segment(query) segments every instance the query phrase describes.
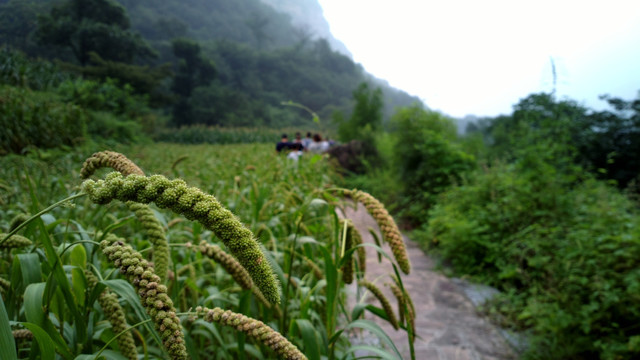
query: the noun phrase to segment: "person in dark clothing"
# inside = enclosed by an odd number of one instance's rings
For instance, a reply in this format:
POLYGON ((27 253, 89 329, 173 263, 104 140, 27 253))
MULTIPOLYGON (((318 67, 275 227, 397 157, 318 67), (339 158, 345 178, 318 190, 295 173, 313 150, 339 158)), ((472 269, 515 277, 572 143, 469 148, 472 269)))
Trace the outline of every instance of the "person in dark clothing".
POLYGON ((276 150, 279 154, 282 150, 288 150, 292 148, 292 143, 289 142, 287 134, 283 134, 280 141, 276 145, 276 150))

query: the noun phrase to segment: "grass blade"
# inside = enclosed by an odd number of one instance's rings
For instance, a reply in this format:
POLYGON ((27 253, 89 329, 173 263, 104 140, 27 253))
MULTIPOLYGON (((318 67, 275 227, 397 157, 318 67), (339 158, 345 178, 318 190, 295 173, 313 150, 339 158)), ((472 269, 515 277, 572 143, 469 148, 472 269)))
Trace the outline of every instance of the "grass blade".
POLYGON ((67 360, 73 359, 73 355, 69 350, 65 341, 46 314, 42 303, 44 298, 46 283, 42 282, 40 283, 30 284, 26 289, 24 293, 24 308, 25 316, 28 322, 41 327, 50 338, 58 351, 67 360))
POLYGON ((357 359, 367 359, 376 358, 392 360, 398 360, 393 355, 382 349, 369 345, 355 345, 346 350, 344 358, 347 358, 346 355, 353 352, 361 351, 369 353, 370 354, 356 358, 357 359), (369 355, 372 353, 378 355, 376 356, 369 355))
MULTIPOLYGON (((107 280, 101 281, 127 302, 133 309, 138 322, 149 320, 150 318, 143 307, 137 294, 133 287, 127 281, 120 279, 115 279, 111 280, 107 280)), ((153 327, 148 321, 144 325, 160 346, 162 346, 162 342, 159 336, 153 327)))
POLYGON ((360 328, 368 331, 379 337, 382 340, 391 348, 397 357, 397 359, 402 359, 402 356, 395 345, 391 339, 384 331, 380 326, 373 322, 369 320, 364 320, 360 319, 362 320, 357 320, 347 325, 344 330, 355 328, 360 328))
POLYGON ((304 353, 308 358, 310 360, 320 360, 320 350, 318 346, 319 341, 316 330, 310 321, 305 319, 299 319, 295 321, 301 333, 304 346, 304 353))
POLYGON ((20 323, 32 332, 40 350, 40 359, 45 360, 55 360, 55 345, 53 341, 49 335, 39 326, 35 324, 27 322, 20 323))
POLYGON ((8 315, 6 311, 2 297, 0 295, 0 358, 8 360, 17 360, 17 354, 16 350, 15 343, 9 321, 8 315))

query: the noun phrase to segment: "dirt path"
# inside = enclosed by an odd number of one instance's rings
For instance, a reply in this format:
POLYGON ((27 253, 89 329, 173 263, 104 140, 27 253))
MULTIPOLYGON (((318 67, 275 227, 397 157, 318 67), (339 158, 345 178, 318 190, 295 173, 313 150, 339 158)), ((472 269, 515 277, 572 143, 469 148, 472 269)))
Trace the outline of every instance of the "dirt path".
MULTIPOLYGON (((416 310, 416 332, 419 337, 415 342, 416 360, 493 360, 516 359, 514 353, 494 326, 477 314, 474 307, 460 287, 446 277, 434 271, 434 261, 426 256, 416 243, 404 237, 412 266, 410 275, 403 275, 403 283, 413 300, 416 310)), ((389 288, 383 285, 391 280, 386 275, 394 272, 386 260, 378 264, 377 255, 372 248, 367 247, 367 279, 376 283, 385 293, 396 310, 395 300, 389 288)), ((345 216, 353 221, 362 235, 363 241, 373 243, 373 238, 369 232, 369 228, 379 231, 375 222, 362 205, 358 204, 357 211, 347 205, 345 216)), ((410 359, 409 349, 406 332, 402 330, 396 331, 386 322, 372 315, 366 317, 377 322, 392 339, 402 354, 404 359, 410 359)), ((379 306, 376 299, 369 295, 367 300, 379 306)))

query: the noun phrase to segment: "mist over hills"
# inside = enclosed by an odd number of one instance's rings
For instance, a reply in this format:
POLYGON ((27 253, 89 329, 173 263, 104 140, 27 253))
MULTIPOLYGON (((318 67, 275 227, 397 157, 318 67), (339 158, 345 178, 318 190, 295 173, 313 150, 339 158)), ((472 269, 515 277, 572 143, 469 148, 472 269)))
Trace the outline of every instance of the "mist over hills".
POLYGON ((403 91, 390 87, 386 81, 377 79, 352 61, 351 54, 343 43, 333 37, 317 0, 240 0, 232 1, 188 0, 184 1, 166 0, 158 3, 147 0, 120 0, 130 13, 133 26, 147 38, 156 39, 155 46, 169 53, 168 40, 176 35, 192 37, 202 42, 205 52, 213 58, 221 71, 221 78, 238 85, 237 89, 255 93, 256 88, 246 89, 247 82, 237 81, 238 74, 230 74, 236 71, 243 71, 237 66, 245 66, 244 71, 252 74, 251 83, 271 93, 276 86, 276 92, 286 94, 287 98, 273 99, 268 104, 272 106, 274 102, 292 100, 310 107, 327 119, 334 110, 349 112, 352 92, 361 81, 368 81, 381 88, 385 97, 385 118, 390 117, 395 107, 410 105, 421 101, 403 91), (239 49, 246 56, 255 56, 256 60, 238 64, 238 56, 234 53, 239 49), (280 65, 276 64, 276 58, 283 61, 280 65))
POLYGON ((314 39, 319 39, 323 38, 327 40, 333 50, 352 58, 352 54, 342 42, 334 37, 330 30, 329 24, 324 17, 322 8, 317 0, 262 0, 262 2, 269 5, 278 11, 289 15, 292 19, 292 24, 296 27, 305 31, 314 39))
MULTIPOLYGON (((396 107, 422 102, 418 99, 367 73, 360 64, 354 63, 347 48, 332 35, 319 3, 315 0, 161 0, 73 0, 92 7, 115 2, 124 6, 130 24, 130 30, 136 33, 157 52, 156 58, 134 59, 135 65, 155 67, 170 63, 174 74, 178 74, 185 59, 175 55, 175 40, 181 38, 194 43, 193 53, 213 61, 215 75, 211 81, 198 84, 188 91, 188 96, 179 99, 189 111, 180 117, 173 113, 175 125, 201 124, 231 126, 259 125, 274 126, 286 126, 306 121, 299 110, 281 106, 282 102, 292 101, 306 106, 328 121, 337 110, 348 116, 353 106, 352 92, 364 81, 382 89, 384 97, 384 116, 388 119, 396 107)), ((7 44, 25 52, 30 56, 59 60, 76 66, 80 65, 71 47, 43 44, 36 40, 38 17, 49 15, 53 7, 66 6, 70 0, 0 0, 0 44, 7 44)), ((164 92, 169 94, 174 91, 170 78, 164 82, 164 92)))

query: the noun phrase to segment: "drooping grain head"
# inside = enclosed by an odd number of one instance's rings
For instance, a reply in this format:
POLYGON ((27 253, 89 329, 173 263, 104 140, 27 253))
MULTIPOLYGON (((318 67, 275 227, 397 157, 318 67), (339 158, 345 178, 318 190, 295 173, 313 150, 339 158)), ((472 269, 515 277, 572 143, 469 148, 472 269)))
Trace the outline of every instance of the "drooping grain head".
POLYGON ((305 360, 308 358, 298 350, 296 346, 292 344, 284 337, 279 333, 260 321, 231 311, 218 308, 208 309, 207 307, 196 307, 196 313, 208 322, 213 322, 232 327, 247 334, 249 336, 254 338, 273 350, 278 355, 287 360, 305 360))
MULTIPOLYGON (((98 301, 102 309, 105 316, 110 323, 114 334, 119 334, 128 328, 126 321, 125 314, 119 303, 117 296, 106 288, 98 297, 98 301)), ((127 359, 133 360, 137 360, 137 352, 134 340, 131 331, 124 333, 117 338, 118 345, 121 352, 127 359)), ((98 281, 97 277, 87 269, 84 272, 90 290, 97 285, 98 281)))
POLYGON ((388 243, 392 250, 393 255, 402 271, 406 274, 410 274, 410 263, 402 235, 395 221, 381 202, 371 195, 365 192, 358 190, 343 190, 343 194, 357 202, 362 203, 370 214, 376 221, 382 233, 384 240, 388 243))
POLYGON ((26 247, 32 245, 32 241, 23 236, 15 234, 10 237, 11 238, 5 239, 8 234, 0 233, 0 249, 4 249, 21 248, 26 247))
POLYGON ((125 156, 123 154, 111 151, 95 152, 91 157, 87 158, 84 163, 80 172, 82 178, 85 179, 91 176, 97 170, 101 168, 108 167, 113 169, 121 173, 126 176, 132 174, 144 175, 144 172, 134 163, 125 156))
POLYGON ((388 318, 389 323, 397 330, 399 329, 399 325, 389 301, 380 289, 374 284, 366 280, 361 280, 359 284, 369 290, 380 302, 388 318))
POLYGON ((167 294, 167 287, 160 283, 160 277, 156 275, 148 261, 144 260, 141 254, 125 243, 122 239, 110 234, 100 244, 102 251, 114 265, 124 274, 137 290, 142 304, 154 322, 157 330, 161 337, 163 345, 173 360, 188 360, 181 324, 172 301, 167 294))
POLYGON ((122 201, 131 201, 143 203, 154 202, 160 207, 169 209, 184 216, 188 219, 198 221, 220 238, 232 254, 249 273, 253 281, 268 300, 272 303, 280 303, 280 290, 278 282, 259 244, 255 239, 252 232, 247 228, 228 210, 223 207, 214 196, 203 193, 200 189, 186 186, 183 180, 169 180, 159 174, 149 177, 137 175, 130 175, 125 178, 119 173, 115 172, 107 175, 106 179, 97 181, 87 180, 83 183, 82 188, 93 202, 99 204, 105 204, 115 199, 122 201))

